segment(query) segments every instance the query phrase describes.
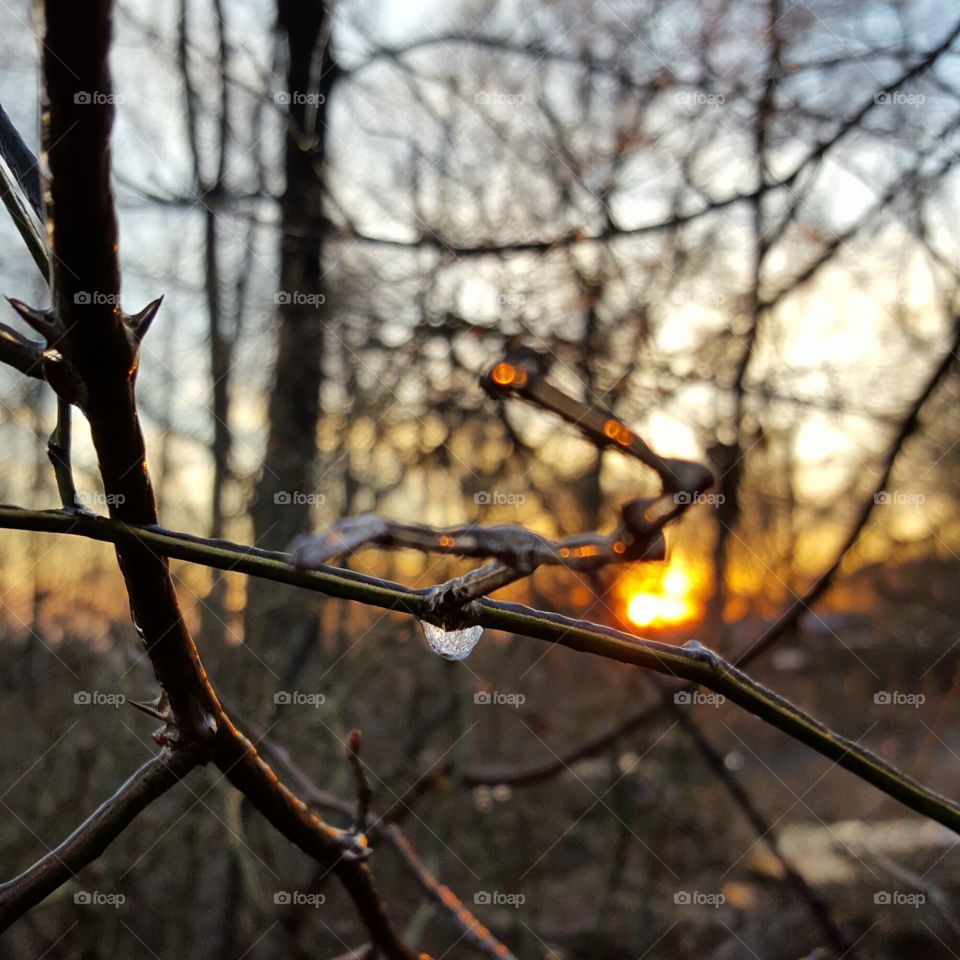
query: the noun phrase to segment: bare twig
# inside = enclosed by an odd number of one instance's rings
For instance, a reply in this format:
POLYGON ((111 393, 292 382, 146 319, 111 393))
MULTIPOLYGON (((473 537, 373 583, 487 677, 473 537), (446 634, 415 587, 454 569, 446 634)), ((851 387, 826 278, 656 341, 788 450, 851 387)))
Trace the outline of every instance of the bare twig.
MULTIPOLYGON (((409 869, 426 893, 440 905, 472 945, 493 956, 507 960, 515 960, 514 954, 486 927, 475 918, 451 889, 442 883, 429 871, 400 827, 389 820, 389 813, 379 818, 369 832, 371 839, 386 839, 397 852, 405 866, 409 869)), ((260 741, 265 751, 287 770, 304 798, 320 807, 351 816, 351 805, 337 796, 319 789, 307 775, 292 759, 287 751, 265 735, 260 741)))
POLYGON ((573 423, 599 447, 612 446, 639 460, 658 473, 663 488, 659 497, 629 500, 621 509, 621 521, 612 534, 586 533, 554 541, 517 525, 502 525, 486 528, 475 525, 439 529, 420 524, 395 522, 372 514, 342 519, 323 535, 300 535, 291 546, 296 565, 311 570, 369 543, 385 547, 404 547, 468 557, 494 557, 494 562, 433 588, 427 619, 454 629, 470 618, 469 603, 507 584, 526 577, 541 565, 559 565, 579 570, 595 570, 611 564, 644 560, 661 560, 665 557, 664 526, 681 516, 714 481, 709 469, 697 463, 661 458, 613 414, 595 406, 585 406, 548 383, 534 369, 501 361, 483 380, 485 387, 497 396, 516 395, 573 423))
MULTIPOLYGON (((14 303, 20 313, 47 340, 46 377, 62 399, 80 406, 88 418, 112 517, 127 523, 156 523, 157 511, 138 419, 134 391, 141 339, 159 306, 158 300, 134 316, 118 310, 120 284, 116 221, 110 177, 110 135, 114 114, 108 58, 111 36, 112 2, 100 0, 81 8, 64 0, 49 0, 43 7, 42 67, 45 101, 43 139, 49 170, 47 217, 53 242, 51 283, 53 310, 39 311, 14 303)), ((283 835, 336 873, 349 892, 376 945, 389 957, 410 960, 414 956, 393 931, 363 858, 367 853, 357 838, 324 823, 278 779, 222 709, 181 614, 167 561, 141 542, 116 545, 134 619, 157 678, 169 702, 170 717, 164 742, 171 750, 189 749, 213 760, 224 774, 283 835)))
POLYGON ((788 883, 808 908, 813 919, 839 956, 854 957, 852 946, 833 921, 827 906, 780 851, 775 827, 763 815, 739 780, 727 767, 723 758, 688 712, 674 702, 672 692, 665 689, 661 683, 655 683, 656 689, 670 717, 682 727, 712 772, 722 783, 755 831, 759 839, 767 845, 778 862, 788 883))
POLYGON ((362 735, 360 730, 356 729, 350 732, 347 739, 346 752, 347 758, 351 765, 354 775, 357 794, 357 801, 354 830, 357 834, 365 835, 366 831, 372 792, 360 755, 362 735))
POLYGON ((71 458, 71 425, 72 411, 70 403, 62 397, 57 397, 57 423, 47 442, 47 453, 53 467, 59 494, 64 508, 72 509, 80 507, 72 471, 71 458))
POLYGON ((0 322, 0 361, 28 376, 42 380, 46 379, 43 367, 43 357, 44 345, 23 336, 16 331, 0 322))
POLYGON ((541 240, 464 245, 451 242, 451 238, 426 233, 411 240, 396 239, 366 235, 352 229, 341 230, 340 237, 389 248, 425 248, 460 259, 475 256, 506 256, 530 253, 543 255, 562 247, 579 245, 585 242, 605 242, 618 237, 633 237, 672 231, 719 211, 746 203, 753 203, 759 195, 793 189, 803 175, 853 132, 860 129, 865 118, 883 99, 878 95, 896 92, 923 75, 950 50, 960 35, 960 20, 951 27, 942 40, 923 54, 912 66, 906 68, 888 84, 862 101, 851 114, 842 120, 831 135, 817 142, 785 176, 761 184, 753 190, 736 193, 721 199, 710 198, 697 210, 678 214, 661 221, 632 228, 621 227, 608 219, 602 228, 591 235, 575 229, 564 235, 541 240))
POLYGON ((23 240, 37 267, 46 278, 49 273, 49 259, 43 239, 23 199, 15 179, 5 162, 5 157, 0 155, 0 198, 23 240))
POLYGON ((38 218, 42 218, 42 207, 41 184, 38 161, 21 136, 5 110, 0 105, 0 156, 12 174, 31 208, 38 218))
MULTIPOLYGON (((731 660, 738 666, 746 666, 776 645, 814 606, 830 588, 844 560, 858 541, 872 513, 878 497, 887 487, 895 464, 905 443, 917 430, 922 410, 955 364, 960 346, 960 317, 955 317, 953 331, 947 349, 915 398, 901 421, 883 459, 883 465, 871 491, 863 500, 846 537, 829 565, 803 593, 794 599, 760 636, 731 660)), ((612 728, 592 738, 564 755, 524 769, 507 769, 463 772, 461 778, 468 786, 507 784, 517 787, 532 786, 551 779, 576 762, 600 752, 611 744, 637 730, 658 714, 658 704, 647 704, 612 728)), ((422 789, 430 789, 425 782, 422 789)), ((429 772, 424 777, 436 776, 429 772)))
POLYGON ((0 886, 0 931, 8 927, 57 888, 75 877, 80 870, 98 858, 112 841, 154 800, 166 792, 202 760, 195 751, 165 749, 146 763, 65 840, 22 874, 0 886))
POLYGON ((902 420, 885 457, 879 477, 870 496, 864 499, 845 540, 839 549, 833 561, 800 597, 796 598, 762 634, 757 640, 738 655, 736 663, 746 665, 768 649, 806 613, 829 588, 843 560, 856 543, 865 527, 880 494, 886 489, 896 461, 905 443, 917 430, 922 409, 957 361, 960 348, 960 316, 953 319, 953 330, 945 352, 902 420))
MULTIPOLYGON (((960 807, 891 766, 855 742, 841 736, 749 677, 733 664, 692 640, 681 647, 641 638, 608 627, 512 603, 499 602, 484 598, 471 606, 475 624, 538 639, 702 685, 729 698, 743 708, 797 739, 916 811, 960 833, 960 807)), ((209 544, 196 537, 127 525, 100 517, 79 516, 58 511, 31 511, 0 505, 0 527, 72 534, 119 544, 135 543, 160 555, 255 576, 422 617, 433 610, 430 590, 416 590, 393 582, 333 568, 298 570, 285 555, 218 542, 209 544)))
MULTIPOLYGON (((111 520, 65 511, 39 512, 0 507, 0 526, 82 535, 115 544, 136 624, 170 709, 163 711, 165 753, 200 763, 210 759, 280 832, 338 875, 354 899, 377 950, 407 960, 413 955, 392 930, 366 864, 363 835, 335 829, 310 812, 302 799, 283 786, 222 708, 181 614, 166 558, 177 557, 429 618, 435 614, 439 586, 423 592, 322 567, 327 555, 297 558, 319 570, 296 569, 288 556, 175 534, 160 529, 134 397, 140 341, 160 302, 133 316, 120 312, 116 222, 110 183, 111 84, 108 66, 112 4, 103 0, 79 8, 65 0, 47 0, 43 41, 44 145, 51 173, 48 214, 53 245, 52 311, 39 311, 15 304, 22 317, 46 339, 45 350, 7 331, 0 331, 0 352, 34 368, 41 349, 45 376, 60 398, 62 412, 77 404, 88 417, 111 510, 111 520), (83 90, 96 90, 96 101, 77 97, 83 90)), ((583 621, 483 598, 483 594, 545 562, 562 562, 564 548, 517 528, 510 531, 458 531, 449 546, 496 558, 494 563, 461 580, 457 599, 468 622, 541 639, 710 687, 914 809, 960 832, 960 809, 752 680, 729 662, 693 641, 678 649, 583 621)), ((580 540, 581 558, 613 563, 613 553, 645 558, 653 539, 711 479, 700 465, 662 459, 613 416, 575 403, 535 375, 506 362, 494 369, 487 384, 493 391, 513 393, 561 415, 600 444, 619 447, 657 471, 664 486, 660 497, 624 507, 622 527, 614 538, 580 540)), ((67 857, 102 849, 116 833, 88 822, 62 846, 67 857)), ((29 872, 40 878, 28 884, 40 899, 63 881, 63 869, 47 858, 29 872)), ((59 459, 58 481, 65 506, 74 504, 67 443, 59 459)), ((817 159, 867 115, 868 103, 813 152, 817 159)), ((960 25, 927 59, 908 70, 890 89, 910 80, 948 48, 960 31, 960 25)), ((407 524, 396 543, 436 536, 438 532, 407 524)), ((361 796, 357 821, 362 827, 369 798, 361 796)), ((376 540, 384 545, 397 535, 396 524, 376 540)), ((69 423, 61 421, 57 441, 68 439, 69 423)), ((354 747, 350 756, 356 771, 360 762, 354 747)))
POLYGON ((453 919, 469 941, 486 953, 505 960, 516 960, 514 954, 492 934, 486 926, 479 922, 450 888, 441 882, 431 873, 399 827, 391 823, 384 823, 382 830, 422 887, 453 919))

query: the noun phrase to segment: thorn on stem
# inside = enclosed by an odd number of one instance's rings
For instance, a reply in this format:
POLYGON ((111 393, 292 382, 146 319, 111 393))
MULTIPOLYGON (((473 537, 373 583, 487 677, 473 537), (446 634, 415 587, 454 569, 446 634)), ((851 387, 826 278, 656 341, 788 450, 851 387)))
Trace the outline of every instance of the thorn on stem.
POLYGON ((150 303, 136 314, 130 315, 124 314, 124 322, 132 337, 133 345, 138 346, 142 342, 161 306, 163 301, 163 295, 150 303))
POLYGON ((8 298, 8 302, 15 311, 31 328, 44 337, 48 345, 55 344, 61 332, 51 309, 40 310, 29 306, 21 301, 13 298, 8 298))
POLYGON ((168 724, 171 720, 171 716, 167 699, 165 694, 161 694, 156 700, 145 702, 128 699, 126 702, 131 706, 149 716, 168 724))

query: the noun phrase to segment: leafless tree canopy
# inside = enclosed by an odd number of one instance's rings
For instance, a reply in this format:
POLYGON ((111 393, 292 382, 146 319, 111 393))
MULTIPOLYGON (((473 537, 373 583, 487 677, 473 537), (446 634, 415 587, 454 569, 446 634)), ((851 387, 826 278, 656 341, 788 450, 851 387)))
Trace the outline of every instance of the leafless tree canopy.
POLYGON ((960 145, 960 16, 927 3, 716 2, 403 5, 182 0, 170 10, 133 2, 43 0, 30 21, 19 8, 0 11, 6 65, 0 71, 0 275, 11 306, 0 328, 0 637, 4 653, 0 923, 11 957, 621 958, 947 958, 960 952, 957 768, 958 382, 960 303, 956 162, 960 145))

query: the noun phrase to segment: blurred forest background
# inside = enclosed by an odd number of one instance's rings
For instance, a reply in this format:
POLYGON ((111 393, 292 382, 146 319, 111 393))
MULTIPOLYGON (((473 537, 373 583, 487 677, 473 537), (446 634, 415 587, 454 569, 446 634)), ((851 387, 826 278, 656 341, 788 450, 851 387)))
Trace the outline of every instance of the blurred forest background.
MULTIPOLYGON (((163 6, 125 0, 117 12, 115 173, 127 304, 166 296, 137 386, 163 522, 171 528, 283 550, 297 534, 367 510, 428 524, 523 523, 550 537, 614 525, 617 505, 656 487, 644 467, 595 448, 553 417, 484 395, 478 376, 518 345, 537 351, 551 380, 584 401, 608 406, 661 454, 708 461, 719 483, 671 532, 668 562, 586 576, 550 567, 503 596, 651 636, 739 653, 831 563, 869 510, 824 599, 750 669, 760 679, 945 794, 956 795, 960 455, 957 371, 941 376, 902 445, 901 428, 953 342, 959 299, 960 16, 947 5, 919 0, 720 0, 397 3, 386 0, 184 0, 163 6)), ((405 804, 404 828, 426 865, 521 957, 798 960, 826 943, 805 902, 706 756, 735 778, 857 957, 960 956, 957 839, 731 706, 703 699, 684 708, 711 744, 704 752, 669 712, 635 720, 653 700, 639 670, 490 632, 467 662, 453 666, 430 655, 412 619, 174 562, 175 578, 207 666, 229 705, 291 754, 318 785, 347 799, 353 788, 341 741, 360 726, 379 809, 405 804)), ((0 852, 11 876, 54 844, 153 748, 150 721, 115 701, 156 695, 110 546, 5 530, 0 540, 0 640, 3 646, 0 852)), ((356 922, 343 896, 206 769, 156 803, 83 877, 82 889, 124 894, 122 906, 76 904, 68 885, 7 933, 5 957, 335 957, 356 946, 356 922), (277 891, 323 892, 323 904, 285 904, 277 891)), ((44 448, 56 407, 45 385, 0 368, 0 501, 44 508, 59 503, 44 448)), ((402 930, 436 956, 471 956, 472 949, 386 845, 377 854, 378 878, 402 930)), ((37 62, 28 3, 0 9, 0 101, 33 148, 37 142, 37 62)), ((367 550, 347 560, 352 568, 420 586, 466 569, 451 559, 367 550)), ((12 225, 0 217, 0 289, 33 303, 47 295, 12 225)), ((90 509, 105 513, 90 444, 79 420, 75 472, 90 509)))

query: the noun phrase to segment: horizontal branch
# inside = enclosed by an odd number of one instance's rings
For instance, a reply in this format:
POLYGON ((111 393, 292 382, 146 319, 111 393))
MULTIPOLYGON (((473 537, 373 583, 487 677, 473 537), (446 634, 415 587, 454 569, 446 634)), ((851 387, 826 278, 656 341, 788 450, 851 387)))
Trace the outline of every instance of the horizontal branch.
POLYGON ((4 930, 99 856, 147 806, 173 786, 199 762, 197 754, 191 750, 165 750, 142 766, 107 800, 59 845, 16 878, 0 885, 0 931, 4 930))
MULTIPOLYGON (((855 742, 840 736, 782 697, 759 684, 725 659, 694 642, 679 647, 641 638, 607 627, 520 605, 484 599, 470 604, 467 613, 474 624, 539 639, 699 684, 720 694, 830 759, 913 810, 960 833, 960 806, 923 786, 855 742)), ((219 541, 210 541, 153 527, 136 527, 103 518, 61 511, 32 511, 0 505, 0 528, 71 534, 118 545, 137 543, 162 556, 253 576, 420 617, 430 614, 430 590, 414 588, 336 568, 305 571, 292 566, 287 555, 219 541)))

